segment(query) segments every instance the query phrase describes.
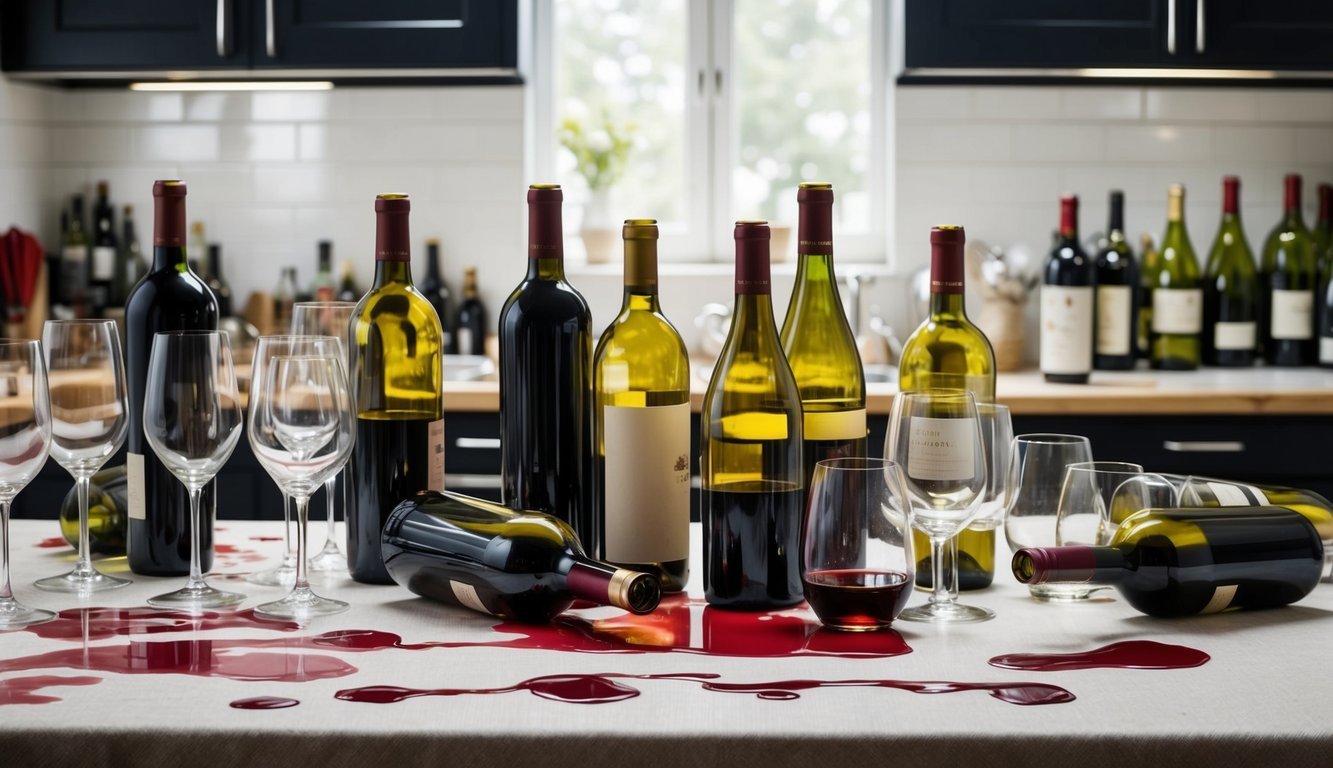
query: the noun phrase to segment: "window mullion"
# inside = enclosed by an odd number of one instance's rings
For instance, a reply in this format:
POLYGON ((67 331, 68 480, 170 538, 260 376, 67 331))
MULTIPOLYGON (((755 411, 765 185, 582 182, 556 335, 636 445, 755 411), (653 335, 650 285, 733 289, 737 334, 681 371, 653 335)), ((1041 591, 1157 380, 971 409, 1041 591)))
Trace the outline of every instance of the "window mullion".
POLYGON ((711 132, 709 189, 711 193, 710 253, 714 260, 726 262, 732 250, 732 175, 738 138, 734 112, 735 106, 734 95, 736 86, 733 48, 734 36, 735 5, 733 0, 712 0, 710 39, 711 132))

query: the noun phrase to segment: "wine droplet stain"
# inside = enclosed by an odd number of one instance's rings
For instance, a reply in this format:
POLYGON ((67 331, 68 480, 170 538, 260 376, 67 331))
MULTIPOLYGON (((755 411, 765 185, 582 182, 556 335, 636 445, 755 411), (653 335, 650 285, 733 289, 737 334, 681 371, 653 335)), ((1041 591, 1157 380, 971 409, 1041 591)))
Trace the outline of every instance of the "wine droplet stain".
POLYGON ((91 676, 56 676, 43 675, 13 678, 0 681, 0 705, 21 704, 44 704, 62 701, 59 696, 39 694, 35 692, 45 688, 60 686, 84 686, 99 684, 103 678, 91 676))
POLYGON ((290 708, 299 705, 299 700, 281 697, 262 696, 231 701, 229 705, 232 708, 250 710, 266 710, 290 708))
POLYGON ((1143 640, 1118 642, 1089 651, 1051 654, 1019 653, 996 656, 988 661, 992 666, 1029 671, 1056 671, 1100 668, 1165 670, 1199 667, 1211 659, 1207 653, 1190 647, 1143 640))
POLYGON ((62 537, 50 537, 38 541, 35 546, 41 548, 57 548, 68 547, 72 548, 66 540, 62 537))

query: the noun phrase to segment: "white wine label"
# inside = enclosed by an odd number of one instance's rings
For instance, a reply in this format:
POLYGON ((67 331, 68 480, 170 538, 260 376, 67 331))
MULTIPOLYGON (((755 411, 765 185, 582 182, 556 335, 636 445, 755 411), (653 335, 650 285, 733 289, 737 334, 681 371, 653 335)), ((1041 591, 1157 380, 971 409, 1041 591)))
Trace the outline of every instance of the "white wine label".
POLYGON ((914 480, 969 480, 975 477, 976 471, 974 452, 976 446, 978 425, 974 418, 937 418, 913 416, 910 423, 908 464, 907 475, 914 480))
POLYGON ((429 464, 428 490, 445 490, 445 445, 444 420, 440 419, 430 423, 428 432, 429 448, 428 446, 429 464))
POLYGON ((80 245, 75 246, 66 246, 62 249, 61 253, 63 261, 70 262, 86 263, 88 256, 88 250, 86 246, 80 245))
POLYGON ((1237 589, 1237 585, 1224 585, 1216 588, 1213 596, 1200 612, 1200 614, 1206 614, 1217 613, 1225 610, 1229 607, 1235 596, 1237 589))
POLYGON ((1333 337, 1321 337, 1320 342, 1319 363, 1333 363, 1333 337))
POLYGON ((1133 311, 1133 294, 1130 286, 1117 285, 1097 286, 1096 293, 1097 302, 1096 306, 1097 320, 1096 350, 1099 355, 1127 355, 1132 352, 1131 337, 1131 318, 1133 311))
POLYGON ((1152 329, 1155 334, 1198 334, 1202 328, 1202 290, 1197 288, 1182 289, 1156 288, 1152 291, 1152 329))
POLYGON ((1249 485, 1207 481, 1207 485, 1221 507, 1268 506, 1269 501, 1265 493, 1259 488, 1249 485))
POLYGON ((1067 374, 1088 373, 1092 367, 1093 341, 1093 288, 1088 286, 1079 287, 1042 285, 1041 290, 1040 345, 1040 368, 1044 373, 1067 374))
POLYGON ((91 271, 92 279, 110 281, 114 275, 116 252, 115 248, 103 246, 97 246, 92 249, 92 258, 91 271))
POLYGON ((145 499, 145 465, 144 454, 127 453, 126 469, 127 473, 127 490, 128 510, 127 514, 130 519, 146 520, 145 499))
POLYGON ((473 344, 473 331, 469 328, 461 327, 457 329, 457 348, 461 354, 472 354, 473 344))
POLYGON ((1253 350, 1256 345, 1256 322, 1217 322, 1214 326, 1214 347, 1219 350, 1253 350))
POLYGON ((1271 311, 1270 318, 1272 339, 1301 340, 1313 338, 1313 318, 1314 296, 1312 290, 1292 290, 1274 289, 1271 294, 1271 311))
POLYGON ((690 476, 690 405, 686 402, 674 405, 646 407, 605 406, 602 411, 605 463, 604 545, 606 560, 619 563, 649 563, 682 560, 689 556, 690 476))
POLYGON ((488 614, 493 614, 484 604, 481 600, 476 590, 472 585, 461 582, 450 580, 450 586, 454 596, 460 604, 475 611, 488 614))
POLYGON ((805 412, 803 418, 803 439, 808 441, 815 440, 823 441, 863 439, 867 434, 866 409, 825 412, 805 412))

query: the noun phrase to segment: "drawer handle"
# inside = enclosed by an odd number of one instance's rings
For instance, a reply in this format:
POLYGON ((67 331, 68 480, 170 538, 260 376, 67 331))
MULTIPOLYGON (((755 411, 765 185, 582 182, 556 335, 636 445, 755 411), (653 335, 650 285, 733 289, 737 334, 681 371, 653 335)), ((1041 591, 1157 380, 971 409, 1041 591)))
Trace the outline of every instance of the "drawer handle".
POLYGON ((1240 441, 1178 441, 1166 440, 1164 444, 1164 450, 1181 453, 1237 453, 1244 452, 1246 446, 1240 441))
POLYGON ((500 438, 486 438, 460 437, 455 440, 455 447, 462 449, 473 449, 498 450, 502 447, 500 438))
POLYGON ((497 490, 502 488, 501 475, 469 474, 447 474, 445 476, 445 487, 451 489, 461 488, 472 489, 493 489, 497 490))

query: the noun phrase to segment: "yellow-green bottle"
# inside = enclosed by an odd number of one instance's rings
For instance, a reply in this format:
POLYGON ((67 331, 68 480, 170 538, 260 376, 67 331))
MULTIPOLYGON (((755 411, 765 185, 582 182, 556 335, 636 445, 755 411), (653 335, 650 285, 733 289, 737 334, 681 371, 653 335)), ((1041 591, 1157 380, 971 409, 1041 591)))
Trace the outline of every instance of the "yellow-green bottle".
POLYGON ((1200 366, 1203 309, 1199 265, 1184 223, 1184 186, 1175 183, 1168 188, 1168 221, 1159 254, 1159 267, 1152 290, 1151 366, 1156 369, 1177 370, 1194 370, 1200 366))

